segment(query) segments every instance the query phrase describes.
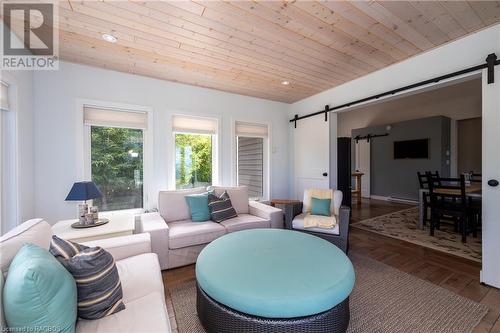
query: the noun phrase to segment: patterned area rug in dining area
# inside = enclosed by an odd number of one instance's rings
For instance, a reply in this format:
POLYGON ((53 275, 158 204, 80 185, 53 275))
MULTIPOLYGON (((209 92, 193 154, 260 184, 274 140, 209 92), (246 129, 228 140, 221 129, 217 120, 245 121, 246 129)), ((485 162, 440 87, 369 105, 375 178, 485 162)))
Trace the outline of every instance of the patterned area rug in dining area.
POLYGON ((417 227, 418 218, 419 216, 418 207, 413 207, 408 209, 372 218, 351 224, 352 227, 377 233, 386 236, 409 242, 443 252, 472 260, 477 262, 481 262, 482 255, 481 234, 479 233, 477 238, 473 238, 471 234, 467 236, 467 243, 461 242, 461 234, 454 231, 452 225, 443 222, 440 230, 435 230, 435 236, 430 236, 429 226, 428 225, 422 230, 417 227))
MULTIPOLYGON (((349 254, 353 263, 356 274, 356 281, 354 289, 350 296, 350 323, 347 333, 390 333, 394 332, 423 333, 470 333, 487 313, 489 309, 485 306, 451 292, 443 288, 405 273, 379 262, 358 254, 349 254)), ((180 333, 205 333, 196 313, 196 290, 195 281, 190 281, 176 286, 170 289, 170 298, 174 314, 171 318, 173 327, 180 333)))

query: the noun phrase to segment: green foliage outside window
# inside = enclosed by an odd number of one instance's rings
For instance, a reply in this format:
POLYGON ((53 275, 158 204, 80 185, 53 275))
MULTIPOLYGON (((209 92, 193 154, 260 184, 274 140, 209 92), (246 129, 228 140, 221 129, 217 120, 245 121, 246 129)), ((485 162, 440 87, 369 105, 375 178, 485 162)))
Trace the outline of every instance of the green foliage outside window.
POLYGON ((105 211, 138 208, 143 208, 143 131, 139 129, 134 129, 91 126, 91 161, 92 179, 103 194, 103 197, 94 200, 94 205, 98 206, 100 211, 105 211))
POLYGON ((190 134, 175 134, 176 160, 176 188, 187 188, 210 185, 212 181, 212 135, 190 134))

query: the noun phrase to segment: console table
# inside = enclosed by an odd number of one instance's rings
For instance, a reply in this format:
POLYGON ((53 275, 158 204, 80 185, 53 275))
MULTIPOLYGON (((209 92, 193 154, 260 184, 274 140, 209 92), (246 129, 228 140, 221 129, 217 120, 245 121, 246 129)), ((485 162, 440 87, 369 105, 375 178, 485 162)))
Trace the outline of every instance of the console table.
POLYGON ((357 204, 361 204, 361 193, 362 195, 361 187, 361 183, 362 177, 364 174, 364 173, 356 171, 357 172, 353 172, 351 175, 355 180, 355 189, 351 193, 356 195, 356 200, 357 204))
POLYGON ((70 240, 74 242, 84 242, 108 238, 130 235, 132 235, 135 229, 135 216, 132 214, 121 213, 113 214, 104 214, 100 213, 101 217, 109 219, 109 223, 102 225, 89 228, 79 229, 72 228, 71 224, 78 222, 78 219, 63 220, 58 222, 52 226, 52 230, 53 234, 63 239, 70 240))

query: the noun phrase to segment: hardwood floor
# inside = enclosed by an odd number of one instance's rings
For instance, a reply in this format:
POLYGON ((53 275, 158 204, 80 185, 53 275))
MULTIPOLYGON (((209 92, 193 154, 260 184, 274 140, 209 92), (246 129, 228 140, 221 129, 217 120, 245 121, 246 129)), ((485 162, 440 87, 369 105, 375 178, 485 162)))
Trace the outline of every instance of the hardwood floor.
MULTIPOLYGON (((480 284, 479 280, 480 264, 466 259, 454 256, 406 242, 365 231, 352 228, 350 232, 350 251, 367 256, 415 276, 440 286, 460 295, 489 306, 489 311, 473 332, 475 333, 500 333, 500 290, 480 284)), ((412 207, 411 205, 364 199, 360 206, 353 204, 352 217, 352 222, 355 222, 412 207)), ((195 279, 194 265, 163 271, 163 279, 166 291, 167 305, 169 313, 173 317, 173 311, 168 290, 174 286, 195 279)), ((177 332, 177 327, 172 328, 177 332)), ((171 320, 173 327, 175 322, 171 320)))

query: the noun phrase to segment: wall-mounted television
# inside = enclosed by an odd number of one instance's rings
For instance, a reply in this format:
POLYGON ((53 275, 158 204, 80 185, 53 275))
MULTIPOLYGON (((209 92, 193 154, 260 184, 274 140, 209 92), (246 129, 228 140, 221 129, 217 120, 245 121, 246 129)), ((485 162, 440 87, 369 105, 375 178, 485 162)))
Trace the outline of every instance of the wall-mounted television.
POLYGON ((429 138, 425 139, 412 140, 400 141, 394 141, 394 159, 424 159, 429 158, 429 138))

